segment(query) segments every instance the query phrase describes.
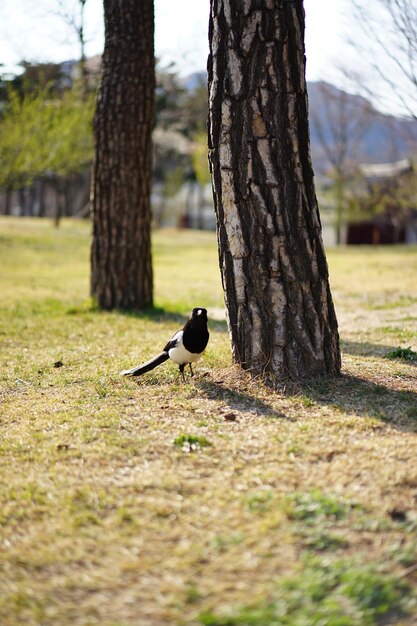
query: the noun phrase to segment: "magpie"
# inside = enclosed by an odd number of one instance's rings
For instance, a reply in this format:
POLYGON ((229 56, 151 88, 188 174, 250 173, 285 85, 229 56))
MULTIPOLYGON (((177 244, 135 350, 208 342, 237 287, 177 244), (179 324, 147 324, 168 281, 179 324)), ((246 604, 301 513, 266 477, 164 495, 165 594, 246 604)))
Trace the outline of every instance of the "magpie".
POLYGON ((184 370, 188 363, 192 377, 194 375, 191 364, 197 361, 202 355, 207 345, 209 338, 209 333, 207 327, 207 309, 198 307, 193 309, 189 318, 181 330, 178 331, 166 345, 161 353, 139 366, 131 369, 122 371, 120 374, 126 376, 139 376, 153 369, 170 358, 175 363, 179 366, 183 381, 185 381, 184 370))

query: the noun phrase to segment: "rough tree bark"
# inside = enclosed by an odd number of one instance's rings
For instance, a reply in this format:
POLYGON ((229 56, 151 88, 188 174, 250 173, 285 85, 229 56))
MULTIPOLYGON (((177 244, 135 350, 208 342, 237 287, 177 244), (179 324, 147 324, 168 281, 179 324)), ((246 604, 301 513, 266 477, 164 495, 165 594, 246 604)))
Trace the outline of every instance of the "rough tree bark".
POLYGON ((274 377, 299 379, 336 375, 341 371, 337 323, 328 281, 328 271, 321 235, 321 226, 315 192, 310 154, 304 47, 304 13, 302 0, 211 0, 209 74, 209 152, 218 228, 219 256, 234 360, 255 374, 266 373, 274 377))
POLYGON ((92 186, 93 226, 91 292, 100 307, 106 309, 118 308, 141 309, 152 306, 153 292, 150 231, 151 219, 150 199, 152 172, 152 145, 151 140, 154 105, 154 19, 153 0, 104 0, 105 28, 105 43, 102 80, 99 91, 95 121, 96 150, 92 186))

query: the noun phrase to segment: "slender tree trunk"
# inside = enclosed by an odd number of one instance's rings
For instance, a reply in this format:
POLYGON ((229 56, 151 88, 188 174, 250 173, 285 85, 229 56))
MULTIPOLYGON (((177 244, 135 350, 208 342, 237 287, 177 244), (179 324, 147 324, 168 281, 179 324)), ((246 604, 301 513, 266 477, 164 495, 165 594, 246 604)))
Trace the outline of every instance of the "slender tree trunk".
POLYGON ((26 192, 24 187, 20 187, 18 191, 19 203, 19 215, 22 216, 26 216, 26 192))
POLYGON ((13 191, 10 187, 6 187, 5 192, 5 215, 11 215, 12 211, 12 197, 13 191))
POLYGON ((63 206, 63 216, 67 217, 71 216, 72 210, 72 189, 71 189, 74 179, 71 175, 67 175, 69 176, 65 176, 62 182, 63 206))
POLYGON ((79 0, 79 7, 80 11, 79 20, 79 25, 77 31, 80 47, 80 60, 79 62, 81 79, 84 95, 86 95, 88 90, 88 75, 86 59, 85 46, 85 34, 84 30, 85 22, 85 5, 87 0, 79 0))
POLYGON ((337 245, 340 245, 342 241, 342 227, 344 223, 345 219, 344 211, 345 201, 344 193, 345 189, 345 175, 341 172, 336 172, 335 193, 336 191, 336 213, 335 220, 336 242, 337 245))
POLYGON ((44 217, 46 212, 46 199, 47 185, 47 181, 44 179, 40 179, 39 182, 39 211, 38 216, 40 217, 44 217))
POLYGON ((92 294, 103 309, 115 308, 142 309, 151 306, 153 290, 150 235, 151 217, 150 199, 152 174, 152 148, 151 139, 154 105, 154 16, 152 0, 104 0, 105 24, 105 48, 103 58, 103 75, 99 92, 95 122, 96 151, 92 187, 93 224, 92 263, 92 294))
POLYGON ((35 215, 36 207, 36 182, 33 182, 29 188, 28 191, 28 215, 32 217, 35 215))
POLYGON ((304 14, 302 0, 211 0, 209 76, 209 150, 218 228, 219 256, 234 360, 255 374, 268 373, 274 377, 300 379, 339 374, 340 358, 336 318, 329 286, 327 265, 321 235, 321 226, 315 192, 310 154, 304 47, 304 14))
POLYGON ((204 231, 204 186, 198 181, 194 184, 196 184, 197 192, 197 203, 198 217, 197 228, 204 231))
POLYGON ((63 194, 63 181, 58 177, 53 178, 53 185, 55 192, 55 205, 54 220, 53 218, 55 228, 59 228, 61 220, 63 216, 64 210, 63 201, 64 203, 63 194))

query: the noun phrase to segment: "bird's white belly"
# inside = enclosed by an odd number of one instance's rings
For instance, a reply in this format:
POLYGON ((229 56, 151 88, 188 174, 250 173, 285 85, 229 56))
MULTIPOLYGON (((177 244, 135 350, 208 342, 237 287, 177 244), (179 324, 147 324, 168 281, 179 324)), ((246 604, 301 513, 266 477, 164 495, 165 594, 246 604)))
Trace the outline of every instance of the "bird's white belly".
POLYGON ((194 363, 201 358, 202 354, 190 353, 182 344, 170 349, 168 353, 171 360, 178 365, 190 363, 194 363))

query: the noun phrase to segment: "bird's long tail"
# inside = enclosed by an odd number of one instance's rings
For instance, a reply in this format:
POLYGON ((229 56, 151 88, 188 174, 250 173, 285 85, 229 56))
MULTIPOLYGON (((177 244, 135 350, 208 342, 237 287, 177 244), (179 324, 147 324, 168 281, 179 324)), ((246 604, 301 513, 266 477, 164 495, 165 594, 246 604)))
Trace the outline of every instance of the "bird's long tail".
POLYGON ((167 360, 169 359, 169 353, 164 351, 158 355, 141 365, 137 367, 127 370, 121 371, 120 374, 126 376, 138 376, 150 371, 167 360))

